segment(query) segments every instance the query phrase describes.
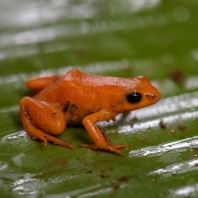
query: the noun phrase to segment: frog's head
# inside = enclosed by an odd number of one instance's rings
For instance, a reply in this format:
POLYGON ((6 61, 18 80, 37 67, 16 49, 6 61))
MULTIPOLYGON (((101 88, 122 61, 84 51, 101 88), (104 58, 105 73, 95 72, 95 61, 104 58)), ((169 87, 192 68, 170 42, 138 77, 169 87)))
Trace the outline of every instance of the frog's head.
POLYGON ((150 81, 147 77, 140 76, 133 79, 133 83, 130 88, 127 89, 125 95, 125 107, 127 111, 133 110, 141 108, 152 105, 159 101, 160 97, 160 92, 152 85, 150 81))

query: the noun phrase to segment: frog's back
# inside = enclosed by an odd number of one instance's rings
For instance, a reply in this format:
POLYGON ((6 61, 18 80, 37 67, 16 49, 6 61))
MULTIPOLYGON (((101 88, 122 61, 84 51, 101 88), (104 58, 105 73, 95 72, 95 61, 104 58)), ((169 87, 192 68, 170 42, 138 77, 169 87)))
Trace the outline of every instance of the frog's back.
POLYGON ((116 77, 103 76, 87 74, 81 72, 77 69, 71 69, 64 75, 63 76, 62 80, 66 83, 67 83, 68 88, 70 86, 69 83, 72 82, 72 85, 80 85, 82 89, 83 87, 85 88, 90 87, 88 88, 94 87, 92 88, 100 87, 100 89, 109 87, 124 88, 131 88, 133 84, 137 84, 135 83, 135 79, 122 78, 116 77))
POLYGON ((101 77, 99 76, 94 76, 87 74, 85 74, 76 69, 72 69, 63 75, 59 76, 49 85, 33 97, 36 99, 54 103, 58 101, 60 105, 64 104, 66 99, 67 100, 72 100, 74 97, 76 101, 81 94, 82 97, 82 93, 86 93, 90 92, 91 87, 95 87, 98 82, 102 82, 104 80, 96 80, 101 77))
POLYGON ((111 101, 113 94, 115 98, 117 93, 126 92, 127 89, 133 89, 134 86, 136 86, 136 79, 132 79, 112 77, 92 75, 83 73, 76 69, 72 69, 63 75, 58 77, 56 80, 35 96, 36 99, 54 103, 58 101, 59 105, 64 105, 66 100, 69 100, 73 102, 77 101, 77 102, 85 100, 87 97, 91 101, 100 102, 101 98, 105 99, 105 97, 111 97, 111 101))

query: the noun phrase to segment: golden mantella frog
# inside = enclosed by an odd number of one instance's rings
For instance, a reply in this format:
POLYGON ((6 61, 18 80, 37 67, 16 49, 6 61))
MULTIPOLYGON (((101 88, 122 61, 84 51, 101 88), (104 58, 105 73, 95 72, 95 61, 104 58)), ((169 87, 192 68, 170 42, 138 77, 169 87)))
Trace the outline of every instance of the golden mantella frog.
POLYGON ((139 109, 156 103, 160 98, 160 92, 153 86, 152 86, 148 78, 141 76, 134 78, 128 78, 108 77, 92 75, 83 73, 76 69, 72 69, 63 75, 58 76, 56 75, 45 77, 38 77, 32 78, 27 81, 28 88, 38 93, 33 97, 23 97, 20 102, 20 113, 23 126, 27 134, 32 137, 43 141, 46 146, 48 141, 50 141, 61 146, 75 150, 74 146, 55 137, 57 135, 63 132, 67 125, 79 125, 83 124, 94 143, 92 145, 82 144, 78 146, 96 150, 101 149, 107 150, 122 155, 120 148, 127 148, 128 144, 121 144, 113 145, 105 138, 96 123, 102 121, 107 121, 115 118, 119 113, 139 109))

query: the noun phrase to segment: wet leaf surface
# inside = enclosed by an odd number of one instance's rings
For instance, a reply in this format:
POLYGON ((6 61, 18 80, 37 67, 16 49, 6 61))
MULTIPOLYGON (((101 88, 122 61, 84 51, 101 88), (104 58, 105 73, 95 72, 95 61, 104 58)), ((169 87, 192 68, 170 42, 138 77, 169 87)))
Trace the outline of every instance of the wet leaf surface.
POLYGON ((197 9, 198 4, 195 0, 183 1, 158 0, 152 1, 119 0, 109 1, 68 1, 64 0, 54 1, 37 1, 9 0, 0 2, 0 88, 1 92, 0 101, 0 185, 1 197, 96 197, 198 197, 198 157, 198 112, 198 74, 198 42, 197 37, 198 29, 197 22, 198 18, 197 9), (77 68, 88 73, 125 77, 133 77, 139 75, 144 75, 149 77, 154 85, 161 91, 162 99, 156 105, 125 114, 117 116, 115 122, 105 122, 99 123, 100 127, 105 129, 108 136, 113 143, 129 143, 129 149, 123 149, 124 155, 119 156, 102 150, 99 155, 94 151, 76 147, 80 143, 91 143, 90 138, 84 128, 68 128, 58 138, 71 142, 77 149, 73 151, 49 143, 46 147, 41 141, 33 140, 27 136, 22 127, 19 114, 18 104, 21 98, 26 95, 33 95, 25 86, 25 80, 31 76, 65 72, 71 68, 77 68))

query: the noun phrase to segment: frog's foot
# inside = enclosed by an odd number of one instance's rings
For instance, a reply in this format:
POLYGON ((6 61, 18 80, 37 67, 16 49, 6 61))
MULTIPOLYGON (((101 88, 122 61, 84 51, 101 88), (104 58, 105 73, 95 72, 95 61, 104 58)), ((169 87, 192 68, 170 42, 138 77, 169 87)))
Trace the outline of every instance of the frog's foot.
POLYGON ((61 140, 49 134, 45 133, 44 137, 43 138, 39 138, 44 141, 44 145, 47 145, 47 141, 53 142, 53 143, 63 147, 68 148, 72 150, 75 150, 75 147, 71 144, 67 142, 61 140))
POLYGON ((73 150, 76 148, 73 145, 67 142, 61 140, 37 128, 29 124, 30 125, 25 126, 25 128, 28 132, 26 133, 35 139, 39 139, 43 141, 45 146, 47 145, 48 141, 53 142, 53 143, 69 149, 73 150))
POLYGON ((79 144, 78 147, 82 147, 87 148, 94 150, 98 150, 101 149, 110 151, 115 153, 119 155, 123 155, 123 154, 119 149, 123 148, 127 148, 130 147, 126 144, 120 144, 114 145, 106 143, 105 145, 98 145, 94 144, 90 145, 86 144, 79 144))
POLYGON ((113 119, 113 118, 118 114, 113 112, 104 110, 100 110, 90 115, 85 117, 82 122, 91 138, 94 143, 95 144, 90 145, 84 144, 78 146, 81 147, 85 147, 90 149, 99 150, 101 149, 110 151, 115 153, 119 155, 123 155, 123 153, 118 149, 124 148, 128 148, 128 145, 126 144, 121 144, 113 145, 108 137, 107 137, 105 132, 100 130, 96 124, 96 123, 101 121, 113 119))

